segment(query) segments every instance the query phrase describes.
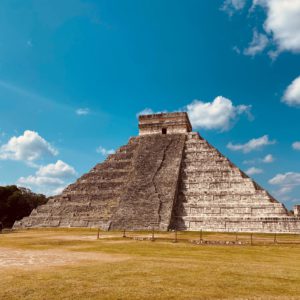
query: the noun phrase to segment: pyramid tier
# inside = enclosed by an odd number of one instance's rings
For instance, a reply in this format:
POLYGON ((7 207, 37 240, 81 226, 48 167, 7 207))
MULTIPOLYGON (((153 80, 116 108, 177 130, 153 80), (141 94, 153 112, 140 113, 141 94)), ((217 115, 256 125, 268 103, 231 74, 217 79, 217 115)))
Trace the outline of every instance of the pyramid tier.
POLYGON ((256 232, 295 232, 300 231, 300 218, 290 216, 286 208, 232 163, 218 151, 196 133, 189 133, 185 145, 181 170, 178 196, 173 215, 172 227, 181 230, 237 231, 256 232))
POLYGON ((138 138, 132 138, 127 145, 123 146, 117 150, 115 154, 110 155, 103 163, 97 165, 88 173, 79 178, 75 183, 68 186, 61 195, 50 198, 47 204, 43 205, 32 211, 31 215, 15 223, 14 227, 83 227, 100 227, 108 229, 113 214, 119 205, 120 197, 126 187, 131 176, 134 153, 138 145, 138 138))
POLYGON ((270 232, 300 233, 300 217, 290 214, 285 207, 238 168, 228 159, 195 132, 172 134, 147 134, 136 137, 130 139, 127 145, 120 147, 115 154, 110 155, 103 163, 97 165, 89 172, 78 179, 75 183, 68 186, 61 195, 50 198, 47 204, 43 205, 32 211, 31 215, 15 223, 14 227, 98 227, 109 230, 143 230, 147 229, 166 230, 172 229, 197 231, 270 232))
POLYGON ((131 228, 141 230, 154 228, 158 230, 167 230, 169 227, 174 203, 176 199, 182 157, 186 136, 183 134, 174 134, 170 135, 150 135, 140 137, 133 168, 134 169, 133 176, 120 200, 120 206, 112 218, 111 229, 131 228))

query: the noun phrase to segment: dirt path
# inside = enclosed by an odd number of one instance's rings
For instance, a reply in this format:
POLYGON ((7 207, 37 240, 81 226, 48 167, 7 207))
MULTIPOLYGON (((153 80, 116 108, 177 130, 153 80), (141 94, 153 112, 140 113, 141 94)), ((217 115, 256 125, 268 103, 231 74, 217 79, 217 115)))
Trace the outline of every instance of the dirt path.
POLYGON ((99 263, 116 262, 126 260, 130 257, 121 255, 112 255, 104 253, 73 252, 60 250, 20 250, 8 248, 0 248, 0 270, 4 268, 19 267, 26 268, 51 266, 68 265, 74 264, 82 262, 95 262, 99 263))

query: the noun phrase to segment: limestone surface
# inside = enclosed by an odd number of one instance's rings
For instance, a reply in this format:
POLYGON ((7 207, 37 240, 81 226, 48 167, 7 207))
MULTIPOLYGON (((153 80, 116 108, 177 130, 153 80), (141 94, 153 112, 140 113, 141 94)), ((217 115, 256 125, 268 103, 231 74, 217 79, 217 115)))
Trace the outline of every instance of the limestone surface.
POLYGON ((244 173, 197 133, 193 132, 187 114, 182 113, 159 114, 140 116, 139 121, 140 135, 130 139, 127 145, 123 146, 105 160, 65 189, 62 194, 51 198, 48 203, 37 208, 29 216, 15 223, 14 228, 43 227, 99 227, 106 230, 145 230, 153 228, 157 230, 203 230, 207 231, 300 233, 300 206, 295 206, 294 213, 288 211, 283 204, 279 202, 244 173))

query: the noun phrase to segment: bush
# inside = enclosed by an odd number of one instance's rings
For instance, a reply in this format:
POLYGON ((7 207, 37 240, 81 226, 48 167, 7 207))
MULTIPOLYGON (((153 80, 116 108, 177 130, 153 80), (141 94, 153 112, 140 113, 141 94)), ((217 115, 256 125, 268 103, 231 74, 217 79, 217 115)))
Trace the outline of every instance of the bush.
POLYGON ((10 186, 0 187, 0 221, 3 225, 3 227, 9 228, 13 226, 14 222, 23 218, 24 217, 29 215, 33 209, 40 205, 47 203, 47 199, 44 195, 40 194, 36 194, 25 188, 21 188, 14 185, 10 186))

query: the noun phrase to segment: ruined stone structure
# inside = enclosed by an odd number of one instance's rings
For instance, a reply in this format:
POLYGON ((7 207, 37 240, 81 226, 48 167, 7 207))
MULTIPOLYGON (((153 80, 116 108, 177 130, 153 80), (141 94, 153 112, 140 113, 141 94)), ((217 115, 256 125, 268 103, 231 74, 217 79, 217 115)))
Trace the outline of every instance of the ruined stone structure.
POLYGON ((39 207, 27 217, 15 223, 14 227, 100 227, 107 230, 121 229, 142 230, 154 228, 159 231, 172 229, 187 230, 258 232, 275 232, 300 233, 300 206, 295 206, 294 213, 288 212, 286 208, 239 169, 197 133, 193 132, 187 113, 176 113, 145 115, 139 116, 139 136, 131 138, 127 144, 119 149, 102 163, 97 165, 88 173, 66 188, 61 195, 50 198, 47 204, 39 207))

